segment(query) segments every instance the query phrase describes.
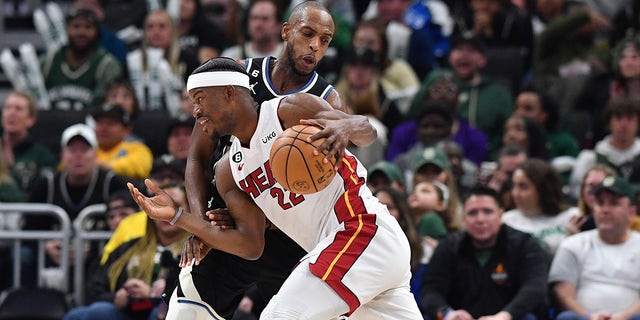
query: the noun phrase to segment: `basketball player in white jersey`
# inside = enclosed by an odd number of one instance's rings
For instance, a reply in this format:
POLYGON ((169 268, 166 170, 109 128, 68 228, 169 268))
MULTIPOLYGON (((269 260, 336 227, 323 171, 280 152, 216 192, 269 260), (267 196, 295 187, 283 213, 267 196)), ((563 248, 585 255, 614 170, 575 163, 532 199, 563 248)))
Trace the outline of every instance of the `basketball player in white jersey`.
MULTIPOLYGON (((257 315, 263 308, 263 302, 268 302, 278 290, 296 264, 307 252, 282 232, 269 223, 269 227, 265 233, 265 249, 260 259, 251 262, 217 250, 211 250, 195 237, 185 243, 181 264, 184 273, 189 272, 190 276, 181 277, 178 286, 178 297, 187 297, 193 293, 218 311, 221 316, 230 318, 250 285, 255 282, 257 293, 254 297, 252 312, 257 315), (225 286, 217 285, 224 280, 225 286)), ((282 26, 283 49, 278 57, 251 58, 238 62, 245 67, 250 79, 250 90, 254 99, 258 103, 299 92, 305 92, 322 97, 335 108, 344 111, 346 107, 331 84, 320 76, 315 70, 325 53, 333 36, 335 27, 330 12, 317 1, 306 1, 294 7, 289 18, 282 26)), ((201 123, 196 123, 192 135, 189 160, 187 164, 185 184, 191 210, 205 215, 205 211, 226 206, 217 193, 211 164, 217 161, 227 146, 228 137, 212 137, 202 134, 201 123)), ((376 130, 364 117, 360 122, 351 124, 362 129, 357 139, 366 145, 375 140, 376 130)), ((219 215, 221 228, 233 227, 233 221, 226 220, 229 216, 219 215)))
MULTIPOLYGON (((344 315, 354 319, 401 319, 414 320, 422 317, 409 289, 410 271, 409 261, 410 251, 406 237, 396 221, 365 185, 366 170, 358 160, 341 146, 338 152, 329 146, 336 143, 347 144, 335 138, 328 138, 317 148, 330 150, 328 157, 338 157, 337 174, 328 187, 314 194, 299 195, 288 192, 271 177, 268 155, 274 140, 262 141, 263 136, 282 133, 283 129, 301 123, 342 131, 345 137, 356 140, 357 134, 350 125, 360 117, 335 110, 321 98, 302 93, 267 101, 257 107, 249 92, 249 78, 242 66, 227 58, 215 58, 202 65, 190 76, 187 85, 190 97, 196 106, 194 116, 210 136, 231 134, 236 137, 229 152, 216 165, 217 189, 228 206, 227 211, 235 219, 236 229, 221 231, 198 215, 186 212, 149 180, 144 183, 157 195, 149 199, 129 184, 133 197, 152 218, 169 221, 194 234, 211 247, 248 259, 258 259, 264 247, 265 216, 308 252, 261 314, 261 319, 329 319, 344 315)), ((168 318, 201 312, 198 301, 170 304, 168 318)))

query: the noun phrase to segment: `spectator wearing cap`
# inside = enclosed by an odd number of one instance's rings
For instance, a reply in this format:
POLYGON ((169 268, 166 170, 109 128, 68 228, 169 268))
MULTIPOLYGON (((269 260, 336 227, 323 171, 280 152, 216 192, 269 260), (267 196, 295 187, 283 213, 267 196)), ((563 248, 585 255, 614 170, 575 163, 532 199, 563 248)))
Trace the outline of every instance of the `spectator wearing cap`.
MULTIPOLYGON (((454 74, 455 81, 458 85, 458 91, 457 112, 458 116, 467 121, 470 125, 479 129, 486 135, 490 144, 489 153, 498 145, 501 137, 503 125, 506 120, 512 113, 514 106, 513 97, 509 90, 490 77, 484 75, 481 71, 487 62, 486 46, 482 39, 473 34, 465 33, 456 37, 452 41, 448 60, 454 74)), ((428 90, 428 82, 425 81, 414 98, 412 109, 420 107, 414 105, 423 103, 428 90)), ((442 70, 435 70, 431 72, 442 72, 442 70)))
POLYGON ((434 180, 445 181, 448 179, 446 171, 450 169, 450 164, 446 155, 440 149, 433 147, 427 147, 423 148, 415 148, 399 157, 393 162, 403 173, 407 190, 411 190, 413 185, 419 182, 434 180))
POLYGON ((68 38, 68 44, 48 52, 42 63, 42 71, 51 104, 51 109, 62 110, 88 110, 102 101, 107 84, 122 74, 122 67, 116 58, 99 45, 100 27, 98 18, 92 11, 84 9, 75 9, 67 16, 66 27, 68 38))
POLYGON ((462 148, 464 152, 464 157, 478 165, 486 159, 488 148, 488 143, 486 135, 480 130, 472 126, 464 119, 458 116, 457 109, 459 90, 453 73, 448 71, 440 70, 441 71, 431 73, 425 82, 426 92, 424 99, 421 103, 415 102, 413 107, 407 114, 409 120, 398 125, 391 134, 391 140, 386 155, 386 159, 391 161, 401 153, 406 151, 419 142, 418 135, 418 128, 421 123, 420 116, 425 115, 424 109, 433 104, 438 103, 448 108, 450 115, 445 117, 451 117, 450 133, 448 137, 459 144, 462 148))
POLYGON ((153 156, 151 151, 145 144, 135 141, 126 141, 125 139, 130 133, 132 129, 132 125, 130 115, 120 105, 104 104, 100 108, 93 111, 92 115, 96 123, 95 130, 98 144, 97 155, 98 160, 101 166, 112 170, 116 173, 134 180, 140 180, 148 177, 152 166, 153 156))
POLYGON ((111 194, 108 200, 107 205, 107 210, 106 215, 107 223, 109 230, 114 231, 122 220, 128 216, 141 210, 134 200, 129 192, 122 190, 123 191, 118 191, 111 194))
MULTIPOLYGON (((119 225, 112 236, 104 247, 100 264, 104 264, 113 250, 122 244, 136 238, 142 237, 145 233, 148 217, 144 211, 141 211, 126 217, 119 225)), ((170 161, 161 158, 155 160, 149 177, 153 181, 158 185, 182 185, 184 178, 184 165, 176 160, 170 161)), ((131 194, 127 192, 130 198, 131 194)))
POLYGON ((556 319, 562 320, 581 319, 620 319, 635 320, 640 319, 640 245, 640 233, 630 230, 629 224, 636 215, 636 190, 625 178, 617 176, 608 176, 593 190, 596 200, 593 214, 596 224, 596 229, 578 233, 564 240, 561 244, 552 262, 548 280, 562 311, 556 319))
POLYGON ((532 320, 545 317, 548 310, 545 306, 548 265, 547 256, 534 237, 503 224, 501 218, 504 212, 498 194, 493 190, 486 187, 474 187, 465 200, 462 217, 464 230, 447 236, 439 242, 430 260, 421 288, 422 297, 421 306, 429 319, 456 320, 488 319, 501 320, 532 320))
POLYGON ((383 187, 389 187, 404 193, 405 189, 402 173, 398 167, 390 162, 380 160, 367 169, 368 173, 367 182, 369 187, 374 194, 379 189, 383 187))
POLYGON ((453 121, 453 116, 450 109, 440 103, 434 102, 428 102, 425 107, 416 119, 417 124, 415 134, 417 138, 417 143, 413 145, 410 149, 400 154, 394 158, 394 162, 403 170, 412 170, 415 160, 422 151, 426 148, 433 147, 437 143, 449 138, 453 121))
MULTIPOLYGON (((114 192, 127 190, 125 179, 111 171, 99 166, 96 154, 98 143, 93 129, 85 124, 76 124, 64 129, 61 138, 61 169, 54 174, 50 173, 44 174, 30 194, 28 201, 36 203, 49 203, 59 206, 68 214, 71 221, 75 219, 81 210, 90 205, 105 203, 114 192)), ((59 228, 57 220, 53 217, 27 216, 25 220, 25 230, 54 230, 59 228)), ((45 243, 45 251, 47 258, 47 266, 59 266, 61 255, 61 246, 59 240, 50 240, 45 243)), ((95 220, 91 229, 107 230, 107 226, 103 220, 95 220)))
POLYGON ((476 185, 479 169, 477 165, 465 157, 464 151, 458 143, 452 140, 449 139, 438 142, 435 146, 444 152, 449 160, 451 167, 451 172, 456 183, 456 188, 460 197, 464 197, 471 188, 476 185))
MULTIPOLYGON (((111 194, 119 190, 126 190, 126 183, 125 179, 111 171, 99 166, 97 155, 98 143, 94 130, 85 124, 76 124, 64 129, 61 138, 61 170, 53 174, 45 174, 30 194, 29 202, 50 203, 60 206, 68 213, 71 220, 75 219, 80 211, 90 204, 106 203, 111 194)), ((43 227, 54 227, 54 223, 45 222, 43 217, 39 217, 32 222, 43 227)))
POLYGON ((152 169, 150 174, 150 178, 157 181, 161 184, 167 183, 171 181, 180 181, 184 180, 185 168, 185 162, 178 159, 171 159, 163 157, 154 160, 152 169))
POLYGON ((448 210, 459 213, 461 209, 455 178, 451 171, 451 165, 446 155, 441 149, 434 147, 428 147, 413 149, 409 152, 393 162, 400 168, 404 175, 405 185, 409 193, 413 191, 414 188, 418 183, 426 181, 428 182, 437 181, 446 186, 449 192, 448 202, 446 204, 448 210))
MULTIPOLYGON (((176 226, 157 220, 146 218, 146 214, 138 213, 125 218, 116 229, 116 233, 123 228, 131 228, 131 222, 138 222, 141 214, 145 218, 142 225, 137 225, 136 237, 119 244, 110 254, 106 262, 98 267, 95 273, 91 274, 87 286, 87 305, 78 307, 71 310, 65 315, 64 320, 93 319, 164 319, 157 314, 163 303, 156 304, 163 292, 172 292, 179 270, 177 257, 180 253, 188 234, 176 226)), ((182 206, 188 206, 183 185, 176 182, 159 186, 182 206)))
MULTIPOLYGON (((109 231, 115 231, 121 221, 127 217, 140 211, 140 208, 134 200, 129 192, 125 190, 118 190, 111 194, 106 203, 107 209, 105 214, 106 222, 109 231)), ((102 243, 95 242, 91 242, 90 247, 90 253, 86 258, 88 265, 85 274, 88 275, 92 275, 98 269, 100 262, 100 254, 104 252, 102 243)))

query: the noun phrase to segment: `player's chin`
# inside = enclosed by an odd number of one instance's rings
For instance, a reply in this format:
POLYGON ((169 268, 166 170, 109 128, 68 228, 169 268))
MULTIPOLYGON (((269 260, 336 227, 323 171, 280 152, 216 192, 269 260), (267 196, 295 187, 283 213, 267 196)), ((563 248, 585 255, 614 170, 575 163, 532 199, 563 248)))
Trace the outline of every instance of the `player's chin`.
POLYGON ((317 66, 317 64, 302 63, 302 65, 297 67, 296 70, 299 75, 307 76, 311 75, 317 66))

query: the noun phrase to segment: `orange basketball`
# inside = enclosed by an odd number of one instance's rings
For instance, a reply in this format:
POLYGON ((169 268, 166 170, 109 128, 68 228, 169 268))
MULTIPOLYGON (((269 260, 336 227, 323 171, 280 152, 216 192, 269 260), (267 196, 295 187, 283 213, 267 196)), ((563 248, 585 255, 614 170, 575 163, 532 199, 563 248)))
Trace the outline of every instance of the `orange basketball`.
POLYGON ((335 159, 331 159, 327 164, 323 160, 327 153, 326 149, 318 155, 313 154, 314 149, 323 142, 324 138, 316 140, 311 143, 307 142, 307 138, 320 130, 318 127, 307 125, 296 125, 286 130, 278 136, 271 148, 270 155, 270 166, 274 178, 278 182, 287 190, 297 194, 309 194, 317 192, 327 187, 336 174, 335 167, 335 159))

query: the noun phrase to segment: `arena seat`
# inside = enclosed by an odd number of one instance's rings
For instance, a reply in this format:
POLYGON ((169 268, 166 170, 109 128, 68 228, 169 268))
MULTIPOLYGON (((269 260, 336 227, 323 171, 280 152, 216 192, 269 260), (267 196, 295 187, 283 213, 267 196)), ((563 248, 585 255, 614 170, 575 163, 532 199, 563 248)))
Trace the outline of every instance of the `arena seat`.
POLYGON ((144 142, 151 150, 154 156, 157 157, 168 152, 166 146, 167 142, 167 129, 172 119, 166 111, 162 110, 156 110, 152 111, 141 111, 138 115, 133 124, 133 132, 137 137, 141 138, 144 142))
POLYGON ((83 111, 45 110, 41 110, 38 114, 36 123, 29 131, 38 142, 41 143, 51 150, 58 160, 61 151, 60 138, 63 131, 69 126, 77 123, 81 123, 85 122, 87 113, 83 111))
POLYGON ((65 293, 56 289, 46 288, 18 288, 16 289, 9 289, 3 294, 4 298, 0 304, 0 320, 61 320, 70 308, 65 293))

